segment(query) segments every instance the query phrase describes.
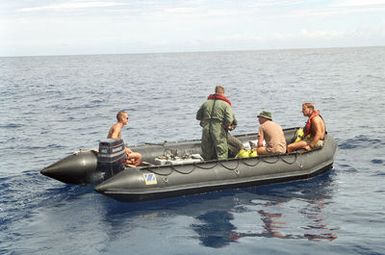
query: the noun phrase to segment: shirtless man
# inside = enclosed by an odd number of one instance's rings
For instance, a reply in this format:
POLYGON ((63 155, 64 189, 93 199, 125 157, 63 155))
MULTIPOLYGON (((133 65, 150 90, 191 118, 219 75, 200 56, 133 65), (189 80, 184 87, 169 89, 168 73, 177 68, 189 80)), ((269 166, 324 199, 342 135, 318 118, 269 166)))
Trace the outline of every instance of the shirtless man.
POLYGON ((266 111, 262 111, 257 117, 260 125, 258 132, 258 136, 257 153, 258 155, 269 154, 284 154, 286 151, 286 142, 284 133, 281 126, 279 124, 272 121, 272 114, 266 111), (265 141, 265 146, 264 144, 265 141))
POLYGON ((324 142, 326 131, 325 123, 321 116, 319 111, 315 109, 314 105, 311 103, 304 103, 302 106, 302 111, 303 115, 309 117, 304 128, 304 139, 298 142, 292 143, 288 145, 287 150, 288 153, 298 150, 302 149, 309 150, 316 148, 322 147, 324 142))
MULTIPOLYGON (((114 124, 113 124, 108 133, 107 138, 114 139, 121 139, 121 131, 124 126, 128 124, 128 113, 123 111, 118 112, 118 113, 116 117, 118 121, 114 124)), ((139 166, 140 165, 142 161, 142 157, 140 153, 131 151, 128 147, 125 147, 125 150, 127 157, 126 165, 127 164, 135 166, 139 166)))

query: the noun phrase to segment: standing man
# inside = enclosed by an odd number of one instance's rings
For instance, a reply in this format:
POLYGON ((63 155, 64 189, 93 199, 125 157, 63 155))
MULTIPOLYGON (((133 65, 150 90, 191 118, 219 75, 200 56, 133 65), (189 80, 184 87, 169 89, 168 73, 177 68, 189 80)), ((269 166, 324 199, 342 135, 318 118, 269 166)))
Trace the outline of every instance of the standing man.
POLYGON ((287 149, 288 153, 298 150, 302 149, 309 150, 323 146, 324 141, 326 133, 326 128, 325 123, 319 112, 312 103, 302 103, 302 112, 304 116, 309 117, 304 128, 304 140, 303 140, 289 144, 287 149))
MULTIPOLYGON (((121 131, 124 126, 128 124, 128 113, 124 111, 119 111, 116 116, 117 120, 118 121, 114 124, 113 124, 108 133, 107 138, 114 139, 121 139, 121 131)), ((131 151, 128 147, 125 147, 125 151, 127 156, 127 159, 126 164, 135 166, 139 166, 140 165, 142 161, 142 157, 140 153, 131 151)))
POLYGON ((201 105, 196 115, 196 119, 200 121, 200 125, 202 128, 202 139, 201 143, 203 158, 206 160, 218 159, 219 160, 228 158, 228 153, 227 130, 231 129, 234 119, 230 100, 224 95, 225 91, 223 86, 219 85, 215 87, 215 94, 211 94, 206 102, 201 105))
POLYGON ((286 153, 286 141, 282 127, 278 124, 272 121, 272 114, 266 111, 262 111, 257 117, 260 125, 258 132, 257 155, 270 154, 277 154, 275 153, 281 154, 286 153), (265 146, 264 144, 265 141, 265 146))

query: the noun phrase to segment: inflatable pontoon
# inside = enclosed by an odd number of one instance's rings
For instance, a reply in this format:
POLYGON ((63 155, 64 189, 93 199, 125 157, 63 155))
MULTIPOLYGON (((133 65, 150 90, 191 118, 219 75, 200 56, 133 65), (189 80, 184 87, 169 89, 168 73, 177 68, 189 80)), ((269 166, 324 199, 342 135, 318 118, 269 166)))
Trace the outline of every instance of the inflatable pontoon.
MULTIPOLYGON (((122 161, 125 157, 124 150, 124 144, 120 141, 108 139, 100 142, 98 151, 91 150, 77 152, 49 166, 41 171, 42 174, 66 183, 79 184, 94 184, 96 191, 119 200, 132 201, 155 199, 188 194, 204 192, 227 188, 250 186, 269 183, 303 179, 311 177, 332 168, 336 149, 336 143, 333 137, 327 134, 322 148, 309 151, 300 151, 286 154, 272 155, 264 155, 246 158, 233 158, 222 160, 203 161, 200 155, 201 151, 200 140, 173 142, 166 142, 158 144, 146 144, 129 147, 134 151, 141 153, 144 163, 141 167, 128 167, 123 165, 122 161)), ((242 143, 246 144, 257 140, 257 133, 236 136, 242 143)), ((286 139, 289 143, 294 139, 297 128, 284 129, 286 139)))

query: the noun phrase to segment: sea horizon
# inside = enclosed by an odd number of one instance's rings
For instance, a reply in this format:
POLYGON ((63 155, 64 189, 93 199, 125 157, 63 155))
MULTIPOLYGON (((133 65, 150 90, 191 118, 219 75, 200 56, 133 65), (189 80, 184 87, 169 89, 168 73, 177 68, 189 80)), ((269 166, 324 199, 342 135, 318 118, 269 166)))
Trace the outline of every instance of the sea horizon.
POLYGON ((30 55, 18 55, 0 56, 0 58, 13 58, 34 57, 56 57, 79 56, 88 56, 121 55, 148 55, 152 54, 156 55, 167 54, 179 54, 202 53, 219 53, 224 52, 222 53, 231 52, 246 52, 263 51, 261 52, 270 51, 277 51, 300 50, 308 50, 331 49, 339 49, 362 48, 380 48, 385 47, 385 45, 354 45, 350 46, 341 46, 319 47, 300 47, 278 48, 270 48, 248 49, 233 49, 211 50, 202 50, 180 51, 156 51, 140 52, 104 53, 88 53, 84 54, 80 53, 68 54, 54 54, 46 55, 42 54, 30 55))

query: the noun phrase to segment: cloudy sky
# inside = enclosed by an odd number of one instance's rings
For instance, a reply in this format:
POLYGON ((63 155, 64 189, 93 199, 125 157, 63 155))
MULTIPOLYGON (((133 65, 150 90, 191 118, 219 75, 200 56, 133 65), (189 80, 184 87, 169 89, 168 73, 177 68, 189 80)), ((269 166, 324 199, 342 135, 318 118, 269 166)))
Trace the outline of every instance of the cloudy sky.
POLYGON ((0 0, 0 56, 91 54, 166 52, 237 50, 291 48, 346 47, 355 46, 376 46, 385 45, 385 0, 157 0, 0 0))

